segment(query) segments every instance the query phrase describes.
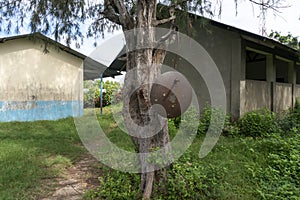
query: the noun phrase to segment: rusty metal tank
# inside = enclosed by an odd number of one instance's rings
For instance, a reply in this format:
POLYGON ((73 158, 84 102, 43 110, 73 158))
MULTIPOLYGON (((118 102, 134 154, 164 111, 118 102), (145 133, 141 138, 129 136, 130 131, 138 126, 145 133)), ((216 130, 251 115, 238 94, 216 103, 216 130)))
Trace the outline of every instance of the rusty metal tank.
POLYGON ((157 104, 164 106, 165 112, 161 109, 157 110, 158 114, 168 118, 172 118, 180 116, 186 111, 191 103, 192 97, 192 88, 190 84, 186 78, 180 73, 176 71, 169 71, 158 76, 155 80, 152 86, 150 97, 152 105, 157 104))

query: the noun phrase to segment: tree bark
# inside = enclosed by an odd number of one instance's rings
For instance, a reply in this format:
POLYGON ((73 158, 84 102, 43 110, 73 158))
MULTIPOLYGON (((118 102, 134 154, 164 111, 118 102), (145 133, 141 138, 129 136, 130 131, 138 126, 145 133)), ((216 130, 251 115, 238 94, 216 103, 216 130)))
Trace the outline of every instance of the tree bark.
MULTIPOLYGON (((168 120, 150 111, 151 106, 150 95, 152 85, 151 84, 157 76, 161 74, 161 67, 165 57, 166 51, 162 49, 157 48, 158 46, 155 36, 155 32, 152 28, 153 24, 157 23, 156 18, 156 0, 139 0, 137 3, 137 15, 135 20, 134 27, 138 30, 136 34, 132 35, 133 34, 126 35, 126 30, 128 26, 123 26, 127 48, 134 51, 127 52, 127 73, 125 77, 125 81, 123 97, 123 115, 127 129, 131 133, 135 133, 135 136, 132 136, 132 140, 139 155, 141 179, 140 188, 143 195, 143 199, 149 199, 152 193, 154 181, 160 181, 166 179, 166 170, 157 170, 161 167, 154 162, 149 160, 149 153, 153 152, 153 150, 162 149, 164 161, 170 161, 169 156, 171 152, 171 147, 169 143, 168 120), (150 124, 150 120, 154 120, 161 129, 155 134, 156 128, 140 129, 136 127, 144 127, 150 124)), ((166 40, 158 45, 167 44, 166 40)))
MULTIPOLYGON (((141 180, 140 188, 144 199, 149 199, 151 196, 153 188, 153 181, 158 180, 158 173, 160 176, 162 172, 155 171, 158 167, 155 162, 149 162, 149 154, 142 154, 145 153, 150 153, 155 149, 160 149, 167 146, 166 150, 164 153, 167 161, 167 151, 171 151, 170 145, 166 146, 169 142, 168 123, 167 119, 161 117, 157 114, 150 115, 151 100, 150 102, 151 83, 161 72, 161 66, 165 56, 165 50, 158 50, 154 48, 156 42, 155 37, 155 33, 153 29, 151 29, 156 16, 156 1, 154 0, 150 1, 140 0, 137 6, 137 15, 135 27, 143 31, 133 37, 126 38, 126 34, 125 36, 127 45, 134 45, 148 48, 137 49, 134 51, 127 53, 127 70, 128 72, 134 69, 134 73, 127 73, 125 78, 124 95, 124 111, 129 110, 129 113, 125 114, 124 117, 126 126, 129 132, 139 131, 136 137, 132 136, 132 140, 135 145, 136 149, 139 153, 141 180), (147 126, 151 119, 157 121, 162 128, 157 134, 153 133, 156 129, 142 130, 134 130, 132 122, 141 127, 147 126), (154 134, 156 135, 148 137, 142 137, 154 134), (129 109, 125 107, 129 105, 129 109), (139 87, 136 89, 137 84, 139 87), (131 94, 130 98, 127 97, 131 94)), ((130 49, 134 49, 136 47, 131 46, 130 49)), ((162 177, 166 177, 165 173, 162 177)))

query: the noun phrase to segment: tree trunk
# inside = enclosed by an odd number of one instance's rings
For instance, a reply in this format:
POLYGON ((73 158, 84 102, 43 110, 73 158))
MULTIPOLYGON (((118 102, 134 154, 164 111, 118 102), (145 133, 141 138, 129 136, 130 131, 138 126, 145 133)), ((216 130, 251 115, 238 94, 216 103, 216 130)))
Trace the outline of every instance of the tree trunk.
POLYGON ((165 50, 157 50, 153 48, 155 43, 155 33, 152 28, 153 21, 156 17, 156 0, 147 1, 145 0, 139 0, 137 7, 137 17, 135 27, 143 31, 137 31, 136 35, 127 36, 125 31, 126 43, 130 50, 134 49, 136 50, 127 53, 127 72, 125 80, 123 101, 124 99, 123 115, 127 129, 132 134, 133 132, 132 140, 135 145, 136 149, 139 153, 141 180, 140 188, 144 199, 149 199, 151 196, 153 184, 154 180, 160 180, 158 176, 166 177, 165 171, 154 171, 160 167, 154 162, 149 161, 149 153, 155 149, 159 149, 166 147, 163 152, 165 160, 169 160, 167 157, 171 149, 169 142, 168 123, 167 119, 163 118, 157 114, 150 112, 151 103, 150 98, 150 94, 152 85, 150 84, 161 72, 161 66, 165 56, 165 50), (156 127, 147 129, 143 128, 150 124, 150 119, 155 121, 158 127, 162 127, 158 133, 155 133, 156 127), (137 46, 142 48, 140 49, 136 49, 137 46), (136 128, 137 126, 142 128, 136 128))

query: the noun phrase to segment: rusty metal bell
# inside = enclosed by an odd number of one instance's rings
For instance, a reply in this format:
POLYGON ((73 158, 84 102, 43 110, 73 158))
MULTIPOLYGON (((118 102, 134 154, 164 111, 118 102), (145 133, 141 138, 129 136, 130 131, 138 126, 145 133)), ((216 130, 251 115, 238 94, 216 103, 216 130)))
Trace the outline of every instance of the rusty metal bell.
POLYGON ((191 103, 192 97, 192 88, 190 84, 186 78, 180 73, 176 71, 169 71, 158 76, 155 80, 152 86, 150 97, 152 105, 157 104, 161 105, 166 110, 159 109, 157 110, 158 114, 162 115, 163 117, 172 118, 180 116, 186 111, 191 103))

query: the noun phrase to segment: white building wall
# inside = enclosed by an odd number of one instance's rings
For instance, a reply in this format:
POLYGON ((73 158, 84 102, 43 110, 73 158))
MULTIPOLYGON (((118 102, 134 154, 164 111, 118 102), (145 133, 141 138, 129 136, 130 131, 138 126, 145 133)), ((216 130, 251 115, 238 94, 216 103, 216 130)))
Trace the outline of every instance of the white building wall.
POLYGON ((69 116, 78 116, 82 111, 82 79, 83 81, 82 59, 61 50, 52 45, 47 45, 48 53, 44 54, 45 42, 41 40, 16 39, 0 44, 0 121, 25 121, 49 119, 57 119, 69 116))

